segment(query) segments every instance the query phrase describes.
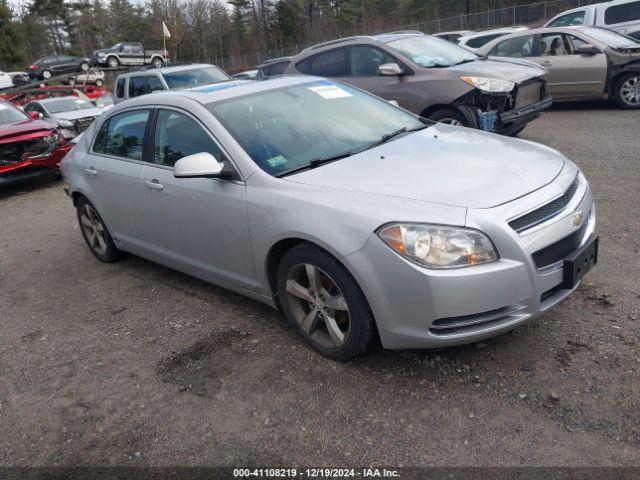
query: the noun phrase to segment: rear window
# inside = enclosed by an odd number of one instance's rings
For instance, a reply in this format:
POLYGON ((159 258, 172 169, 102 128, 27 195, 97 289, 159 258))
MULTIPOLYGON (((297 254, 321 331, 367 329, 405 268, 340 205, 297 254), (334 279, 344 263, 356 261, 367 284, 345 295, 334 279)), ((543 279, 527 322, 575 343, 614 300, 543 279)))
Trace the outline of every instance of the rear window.
POLYGON ((549 23, 548 27, 557 27, 566 26, 583 25, 585 16, 585 11, 584 10, 580 11, 574 12, 561 16, 549 23))
POLYGON ((120 78, 117 80, 116 87, 116 98, 120 98, 124 97, 125 89, 125 78, 120 78))
POLYGON ((52 114, 80 110, 89 109, 93 108, 93 105, 83 99, 78 98, 74 97, 75 98, 64 98, 46 101, 46 107, 52 114))
POLYGON ((638 20, 640 20, 640 1, 636 2, 632 2, 625 4, 608 7, 605 11, 604 20, 605 24, 609 25, 628 22, 638 20))

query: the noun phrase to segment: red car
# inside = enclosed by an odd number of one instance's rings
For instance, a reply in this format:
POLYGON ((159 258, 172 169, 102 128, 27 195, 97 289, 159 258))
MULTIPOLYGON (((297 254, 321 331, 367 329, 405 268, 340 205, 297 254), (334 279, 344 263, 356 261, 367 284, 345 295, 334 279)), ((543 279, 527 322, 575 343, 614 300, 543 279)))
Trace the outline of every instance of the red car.
POLYGON ((58 126, 26 114, 6 101, 0 100, 0 186, 49 173, 53 171, 57 172, 61 160, 71 148, 64 139, 58 126))

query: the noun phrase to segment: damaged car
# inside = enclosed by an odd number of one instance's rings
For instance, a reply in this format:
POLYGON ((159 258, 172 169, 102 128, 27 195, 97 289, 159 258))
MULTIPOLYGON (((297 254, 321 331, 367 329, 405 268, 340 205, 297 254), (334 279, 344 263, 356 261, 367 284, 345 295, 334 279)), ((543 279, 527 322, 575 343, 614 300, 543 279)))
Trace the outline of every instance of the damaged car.
POLYGON ((73 96, 67 96, 65 97, 50 98, 29 102, 24 108, 25 112, 32 112, 41 117, 54 123, 58 123, 62 129, 62 133, 65 138, 71 139, 86 130, 96 118, 102 114, 103 109, 81 98, 73 96))
POLYGON ((328 42, 305 49, 292 60, 284 74, 308 74, 333 78, 363 89, 390 101, 394 101, 406 109, 423 117, 444 123, 475 128, 507 135, 516 135, 552 104, 552 98, 546 94, 545 68, 530 62, 507 59, 489 60, 446 41, 416 32, 400 32, 369 36, 360 36, 328 42))
POLYGON ((523 58, 541 65, 548 70, 546 77, 549 92, 555 100, 572 101, 606 99, 615 99, 621 108, 634 109, 640 108, 640 42, 633 38, 603 28, 583 26, 542 28, 516 33, 488 43, 480 49, 480 53, 500 57, 523 58))
POLYGON ((6 101, 0 100, 0 186, 58 171, 60 161, 71 148, 65 141, 58 126, 40 119, 34 114, 26 114, 6 101))

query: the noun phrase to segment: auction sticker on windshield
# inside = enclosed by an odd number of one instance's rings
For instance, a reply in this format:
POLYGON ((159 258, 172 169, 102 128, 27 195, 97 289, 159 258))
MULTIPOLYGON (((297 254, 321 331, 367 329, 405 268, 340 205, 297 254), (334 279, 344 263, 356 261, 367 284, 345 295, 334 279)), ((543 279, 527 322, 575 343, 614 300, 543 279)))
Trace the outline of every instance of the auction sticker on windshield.
POLYGON ((321 96, 326 99, 334 99, 338 98, 351 97, 352 95, 345 90, 336 85, 323 85, 317 86, 308 87, 308 89, 321 96))

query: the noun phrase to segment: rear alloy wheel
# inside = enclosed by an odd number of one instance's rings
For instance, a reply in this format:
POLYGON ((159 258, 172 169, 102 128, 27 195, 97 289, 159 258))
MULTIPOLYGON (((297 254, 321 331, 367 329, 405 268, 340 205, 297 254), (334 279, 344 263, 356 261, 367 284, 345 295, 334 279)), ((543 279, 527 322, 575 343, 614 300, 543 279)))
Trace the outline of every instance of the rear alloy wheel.
POLYGON ((50 79, 52 76, 52 75, 51 71, 47 70, 44 70, 41 75, 42 75, 42 78, 46 80, 50 79))
POLYGON ((376 338, 373 317, 365 297, 356 282, 346 269, 333 257, 326 252, 312 245, 302 244, 287 252, 280 263, 278 277, 278 288, 279 296, 284 312, 290 323, 300 336, 316 350, 322 354, 334 360, 347 361, 361 355, 370 348, 376 338))
POLYGON ((102 79, 98 79, 95 81, 95 85, 99 87, 103 86, 104 83, 102 79))
POLYGON ((117 68, 119 65, 119 61, 116 57, 112 56, 111 56, 107 58, 107 63, 108 67, 113 68, 117 68))
POLYGON ((80 198, 77 204, 77 215, 80 227, 84 238, 93 255, 101 261, 107 263, 111 263, 118 259, 120 252, 115 245, 107 228, 94 207, 86 198, 80 198))
POLYGON ((82 62, 80 65, 80 67, 81 71, 85 72, 89 70, 89 64, 85 62, 82 62))
POLYGON ((160 68, 163 67, 164 63, 162 59, 158 57, 155 57, 152 62, 154 67, 156 68, 160 68))
POLYGON ((636 109, 640 108, 640 72, 632 72, 621 77, 617 84, 616 91, 616 101, 621 107, 629 109, 636 109))
POLYGON ((443 108, 433 112, 426 117, 429 119, 441 123, 457 126, 462 126, 466 127, 469 126, 467 121, 465 117, 458 110, 451 108, 443 108))

